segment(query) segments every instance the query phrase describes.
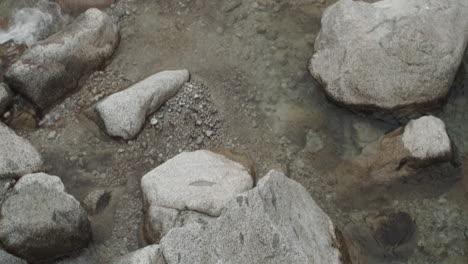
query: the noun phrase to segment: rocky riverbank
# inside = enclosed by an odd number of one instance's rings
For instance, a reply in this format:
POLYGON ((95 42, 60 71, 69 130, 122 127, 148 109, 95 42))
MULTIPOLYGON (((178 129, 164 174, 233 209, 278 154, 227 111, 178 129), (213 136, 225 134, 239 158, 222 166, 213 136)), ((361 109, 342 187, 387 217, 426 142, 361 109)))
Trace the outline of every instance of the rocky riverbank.
MULTIPOLYGON (((0 46, 2 83, 0 87, 3 135, 0 141, 1 215, 0 222, 1 260, 10 263, 183 263, 214 263, 221 259, 242 263, 462 263, 467 262, 467 216, 465 180, 467 143, 466 64, 466 18, 458 15, 464 10, 463 1, 428 1, 424 9, 401 8, 399 0, 385 0, 373 5, 362 2, 301 0, 287 3, 272 0, 172 1, 56 1, 64 11, 58 17, 49 6, 37 9, 65 23, 34 39, 38 45, 20 45, 11 41, 0 46), (365 29, 373 23, 380 25, 372 32, 365 29), (337 30, 337 26, 347 24, 355 28, 337 30), (339 61, 343 46, 349 54, 339 61), (366 65, 377 57, 381 63, 366 65), (437 85, 437 93, 426 92, 437 85), (375 90, 391 93, 384 97, 375 90), (396 77, 400 86, 392 85, 396 77)), ((8 32, 14 13, 2 8, 0 27, 8 32)), ((1 6, 10 8, 35 5, 35 1, 6 1, 1 6)))

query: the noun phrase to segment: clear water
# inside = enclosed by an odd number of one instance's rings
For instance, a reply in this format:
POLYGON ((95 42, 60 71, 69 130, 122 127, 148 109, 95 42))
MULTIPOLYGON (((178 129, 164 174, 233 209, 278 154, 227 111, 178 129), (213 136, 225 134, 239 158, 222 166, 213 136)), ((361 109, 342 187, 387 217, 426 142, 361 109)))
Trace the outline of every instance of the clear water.
MULTIPOLYGON (((320 20, 323 10, 335 1, 322 1, 300 0, 283 3, 271 0, 243 0, 241 5, 232 11, 223 11, 229 0, 213 1, 153 1, 149 0, 131 1, 121 0, 109 11, 120 25, 122 41, 104 74, 117 71, 123 75, 111 81, 126 79, 133 82, 158 71, 182 67, 190 69, 193 80, 205 83, 222 116, 226 139, 253 158, 259 175, 279 166, 287 171, 289 176, 302 183, 348 238, 360 248, 367 263, 467 263, 468 243, 466 236, 468 211, 461 169, 453 171, 453 179, 408 184, 391 188, 379 193, 364 193, 350 191, 353 201, 344 201, 337 196, 339 178, 351 175, 334 175, 335 169, 346 160, 359 154, 362 147, 399 126, 381 121, 371 116, 354 113, 329 102, 318 85, 307 71, 308 61, 313 53, 313 42, 320 29, 320 20), (416 230, 411 240, 393 249, 385 248, 374 239, 367 220, 386 210, 402 211, 408 213, 416 222, 416 230), (306 152, 307 136, 310 132, 318 135, 324 146, 316 153, 306 152)), ((56 124, 45 126, 41 131, 25 134, 29 139, 43 150, 52 172, 62 177, 69 191, 80 200, 96 186, 113 190, 112 202, 102 216, 92 217, 96 242, 90 247, 89 258, 98 263, 107 263, 111 258, 145 245, 139 238, 138 226, 142 220, 142 209, 139 177, 156 165, 143 162, 137 152, 123 159, 115 156, 119 148, 126 148, 126 144, 100 137, 74 118, 81 112, 76 106, 91 105, 93 96, 85 86, 68 100, 50 111, 50 116, 62 116, 56 124), (49 130, 56 130, 64 136, 55 143, 45 138, 49 130), (66 156, 77 156, 84 161, 78 167, 66 156)), ((465 167, 464 156, 468 151, 468 70, 468 55, 465 60, 447 102, 439 111, 432 113, 445 121, 451 137, 460 152, 461 168, 465 167)), ((154 133, 146 127, 142 134, 151 134, 148 143, 155 153, 174 153, 185 146, 168 135, 173 130, 154 133)), ((103 83, 94 89, 111 92, 124 88, 103 83)), ((131 144, 139 145, 147 138, 142 136, 131 144)))

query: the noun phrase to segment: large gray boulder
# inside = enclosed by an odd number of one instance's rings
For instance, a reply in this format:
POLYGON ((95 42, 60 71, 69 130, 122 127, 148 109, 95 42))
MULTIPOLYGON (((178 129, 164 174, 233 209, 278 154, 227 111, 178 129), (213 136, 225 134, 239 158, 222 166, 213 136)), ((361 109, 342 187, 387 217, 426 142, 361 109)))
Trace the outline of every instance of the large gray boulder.
POLYGON ((5 125, 0 122, 0 179, 13 178, 18 178, 25 174, 38 171, 42 168, 43 162, 40 153, 26 140, 16 135, 16 133, 5 125))
POLYGON ((341 254, 338 248, 340 244, 335 234, 335 228, 331 220, 314 201, 303 186, 276 171, 272 171, 259 181, 257 187, 230 200, 221 216, 208 224, 196 223, 180 228, 174 228, 163 238, 160 245, 166 260, 168 264, 195 264, 240 263, 274 264, 293 263, 298 264, 305 263, 309 264, 320 263, 334 264, 343 263, 341 254))
POLYGON ((322 20, 322 27, 315 43, 315 52, 310 63, 310 72, 322 85, 327 95, 336 102, 359 109, 391 112, 402 116, 411 114, 415 110, 437 105, 448 93, 460 64, 468 41, 468 2, 464 0, 383 0, 372 4, 361 1, 340 0, 325 11, 322 20))
POLYGON ((113 94, 101 101, 96 105, 94 110, 109 136, 120 137, 126 139, 131 139, 137 136, 144 124, 147 116, 155 112, 163 103, 176 94, 179 90, 189 79, 189 74, 188 70, 179 70, 175 71, 164 71, 153 75, 143 80, 120 92, 113 94))
POLYGON ((8 86, 4 83, 0 83, 0 116, 3 115, 5 111, 10 104, 13 98, 13 95, 11 91, 8 86))
POLYGON ((89 9, 63 30, 38 43, 26 51, 17 62, 12 65, 5 75, 5 79, 12 89, 23 95, 31 101, 42 110, 50 106, 77 88, 80 79, 98 68, 112 55, 118 44, 119 36, 117 27, 107 14, 97 9, 89 9))
POLYGON ((177 226, 181 226, 191 222, 207 222, 220 215, 227 202, 237 195, 252 188, 254 184, 253 178, 245 166, 222 155, 206 150, 181 153, 143 176, 141 182, 146 208, 145 226, 148 240, 155 243, 172 228, 177 226))
POLYGON ((117 259, 112 262, 114 264, 167 264, 160 249, 159 245, 151 245, 146 247, 130 253, 123 256, 117 259))
POLYGON ((443 121, 433 116, 424 116, 411 121, 405 126, 397 129, 385 135, 364 147, 361 153, 357 156, 345 162, 336 169, 337 177, 342 184, 345 191, 358 189, 362 189, 366 190, 370 187, 393 184, 400 180, 407 179, 416 174, 422 169, 441 164, 451 164, 454 160, 455 156, 451 141, 443 121))
POLYGON ((84 210, 76 199, 65 192, 64 186, 59 178, 42 173, 24 175, 14 187, 11 194, 2 205, 0 225, 0 241, 7 251, 32 263, 43 262, 72 253, 87 246, 91 236, 90 224, 84 210))

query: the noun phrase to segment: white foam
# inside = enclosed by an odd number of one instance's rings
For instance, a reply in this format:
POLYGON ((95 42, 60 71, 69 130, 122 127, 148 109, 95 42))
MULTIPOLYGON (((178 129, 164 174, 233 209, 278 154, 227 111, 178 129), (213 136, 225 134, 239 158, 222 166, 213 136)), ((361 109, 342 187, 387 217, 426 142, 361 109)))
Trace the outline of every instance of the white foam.
POLYGON ((36 43, 41 36, 48 28, 53 21, 52 15, 44 12, 36 8, 25 8, 18 10, 14 13, 11 25, 6 31, 0 31, 0 45, 10 40, 30 46, 36 43))
POLYGON ((34 6, 29 6, 21 9, 15 10, 12 16, 10 26, 7 30, 0 30, 0 44, 13 40, 14 42, 24 44, 29 47, 33 45, 38 41, 47 37, 51 34, 59 30, 68 23, 69 17, 62 15, 60 8, 56 3, 45 0, 40 0, 35 2, 34 6))

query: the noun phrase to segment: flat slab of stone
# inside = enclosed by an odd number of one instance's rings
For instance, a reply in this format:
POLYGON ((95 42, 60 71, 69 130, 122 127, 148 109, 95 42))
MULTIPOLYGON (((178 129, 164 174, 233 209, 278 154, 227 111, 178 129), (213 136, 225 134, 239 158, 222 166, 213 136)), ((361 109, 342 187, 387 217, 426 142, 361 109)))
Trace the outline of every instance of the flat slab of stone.
POLYGON ((107 14, 97 9, 90 9, 81 15, 71 24, 61 31, 36 44, 24 52, 20 59, 13 64, 5 74, 5 79, 12 89, 26 97, 40 109, 43 110, 67 95, 77 88, 80 79, 98 68, 112 55, 119 42, 118 28, 107 14))
POLYGON ((310 64, 310 72, 322 85, 327 95, 336 102, 358 109, 388 112, 396 112, 400 115, 410 115, 416 110, 436 106, 448 93, 461 62, 468 40, 468 2, 464 0, 386 0, 368 3, 362 1, 340 0, 325 11, 321 22, 322 28, 315 42, 315 51, 310 64))
POLYGON ((225 157, 207 150, 200 150, 198 151, 181 153, 143 176, 141 184, 145 199, 150 206, 157 206, 182 210, 191 210, 213 216, 219 216, 226 203, 237 194, 241 193, 253 187, 253 179, 244 166, 225 157))
POLYGON ((11 193, 2 205, 0 225, 0 241, 7 251, 32 263, 48 261, 70 254, 87 246, 91 238, 91 230, 89 221, 85 212, 76 199, 64 191, 64 186, 59 178, 42 173, 24 175, 14 187, 11 193))
POLYGON ((226 205, 226 209, 220 217, 208 224, 196 223, 180 228, 174 228, 163 238, 160 245, 166 260, 168 264, 208 264, 227 263, 238 264, 253 263, 264 264, 285 263, 306 264, 319 263, 336 264, 341 263, 341 252, 333 245, 339 245, 335 235, 335 228, 329 217, 320 208, 310 196, 304 187, 276 171, 272 171, 259 181, 258 186, 247 192, 237 195, 226 205))
POLYGON ((40 154, 27 140, 20 137, 12 130, 2 123, 0 121, 0 178, 18 178, 25 174, 38 171, 42 168, 43 162, 40 154))
POLYGON ((192 221, 200 221, 207 222, 213 217, 219 216, 225 207, 226 203, 236 195, 252 188, 255 182, 250 172, 250 168, 236 161, 230 159, 223 155, 206 150, 198 151, 181 153, 143 176, 141 183, 146 207, 146 213, 145 224, 148 235, 147 239, 155 243, 173 227, 181 226, 192 221))
POLYGON ((103 125, 106 131, 110 136, 119 137, 126 139, 131 139, 137 136, 144 124, 147 116, 155 112, 163 103, 176 94, 179 90, 189 79, 190 75, 188 70, 178 70, 174 71, 164 71, 153 75, 139 82, 120 92, 111 95, 99 102, 95 107, 95 112, 98 116, 99 120, 103 122, 103 125))

